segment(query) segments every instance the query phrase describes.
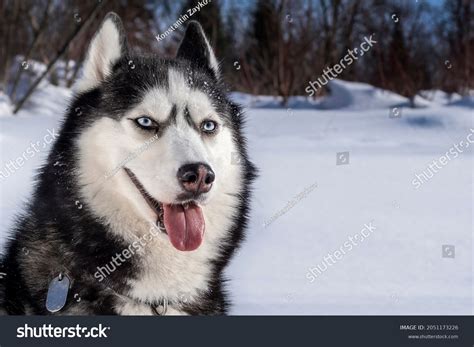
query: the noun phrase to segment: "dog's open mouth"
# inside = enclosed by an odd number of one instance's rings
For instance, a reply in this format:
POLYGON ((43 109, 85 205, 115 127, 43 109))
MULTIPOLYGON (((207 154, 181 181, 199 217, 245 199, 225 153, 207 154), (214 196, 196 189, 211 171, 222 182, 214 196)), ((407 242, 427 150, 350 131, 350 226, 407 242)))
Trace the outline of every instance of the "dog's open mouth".
POLYGON ((139 191, 147 203, 157 216, 156 224, 164 233, 168 234, 170 241, 175 248, 181 251, 191 251, 196 249, 201 245, 205 229, 205 224, 202 210, 195 202, 191 202, 184 204, 165 204, 158 201, 149 194, 132 171, 127 168, 123 168, 135 186, 139 191))

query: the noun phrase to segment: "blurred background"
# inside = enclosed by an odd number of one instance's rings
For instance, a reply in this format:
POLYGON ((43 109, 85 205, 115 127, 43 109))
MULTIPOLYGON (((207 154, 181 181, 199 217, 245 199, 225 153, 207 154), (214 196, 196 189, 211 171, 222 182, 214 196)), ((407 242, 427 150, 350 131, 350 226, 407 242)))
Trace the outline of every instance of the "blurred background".
MULTIPOLYGON (((303 95, 308 82, 318 78, 325 67, 333 66, 346 54, 348 49, 358 46, 364 36, 373 34, 377 42, 372 53, 357 63, 357 68, 345 69, 340 77, 345 80, 366 82, 374 86, 393 91, 412 100, 422 90, 435 89, 466 95, 474 86, 474 2, 470 0, 266 0, 248 1, 212 0, 190 17, 202 24, 220 61, 226 80, 233 90, 256 95, 279 95, 284 105, 292 95, 303 95)), ((17 88, 30 60, 40 62, 47 66, 53 64, 47 76, 53 84, 70 87, 78 75, 89 41, 106 13, 113 10, 120 15, 124 23, 130 43, 136 50, 151 51, 164 56, 172 57, 182 36, 185 24, 159 42, 155 37, 163 33, 181 16, 198 4, 195 0, 172 0, 150 1, 145 0, 89 1, 68 0, 62 1, 47 0, 25 1, 3 0, 0 5, 0 87, 18 108, 29 88, 17 88)), ((322 88, 317 96, 327 92, 322 88)))

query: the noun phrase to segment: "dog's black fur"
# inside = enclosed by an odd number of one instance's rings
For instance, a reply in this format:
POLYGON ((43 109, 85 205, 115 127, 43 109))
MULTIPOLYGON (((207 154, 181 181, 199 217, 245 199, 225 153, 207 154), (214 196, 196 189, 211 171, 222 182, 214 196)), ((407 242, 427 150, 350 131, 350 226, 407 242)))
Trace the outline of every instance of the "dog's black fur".
MULTIPOLYGON (((126 279, 133 279, 141 271, 139 262, 133 258, 126 262, 108 277, 106 286, 98 282, 93 275, 97 268, 110 261, 111 257, 128 246, 125 241, 107 230, 107 229, 84 202, 80 201, 81 209, 77 208, 79 185, 75 170, 78 161, 75 141, 83 129, 93 120, 102 117, 120 117, 127 110, 138 102, 140 93, 148 87, 167 83, 167 68, 172 67, 188 72, 195 88, 199 88, 211 96, 220 114, 233 129, 234 139, 243 159, 244 175, 244 188, 239 197, 238 213, 229 234, 231 239, 220 256, 212 261, 214 269, 209 292, 192 304, 183 304, 183 311, 190 314, 226 314, 229 304, 223 286, 223 269, 228 263, 235 249, 242 240, 249 210, 250 185, 255 175, 255 168, 248 159, 245 139, 242 134, 243 119, 242 110, 227 97, 222 81, 204 64, 205 60, 199 50, 202 45, 201 29, 198 23, 191 21, 176 60, 166 60, 151 56, 144 56, 128 51, 113 67, 113 73, 97 88, 76 96, 70 105, 59 135, 44 166, 39 170, 34 194, 24 213, 19 217, 7 245, 1 271, 6 272, 6 277, 0 283, 0 313, 17 315, 30 314, 46 315, 51 313, 46 310, 45 303, 49 284, 60 272, 65 274, 72 280, 66 305, 58 314, 88 314, 93 315, 116 314, 113 308, 117 297, 112 291, 120 293, 127 289, 126 279), (131 75, 129 61, 133 61, 135 68, 131 75), (73 297, 76 293, 81 297, 80 303, 73 297)), ((111 14, 117 24, 121 27, 118 17, 111 14)))

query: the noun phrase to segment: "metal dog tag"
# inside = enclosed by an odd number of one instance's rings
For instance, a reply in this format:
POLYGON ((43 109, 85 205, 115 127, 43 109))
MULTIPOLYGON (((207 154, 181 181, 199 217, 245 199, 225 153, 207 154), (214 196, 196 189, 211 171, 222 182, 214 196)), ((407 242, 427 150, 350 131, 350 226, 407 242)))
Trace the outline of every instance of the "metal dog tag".
POLYGON ((46 303, 46 307, 48 311, 54 313, 59 311, 63 308, 66 303, 70 282, 69 278, 65 275, 61 274, 53 279, 50 283, 47 296, 46 303))

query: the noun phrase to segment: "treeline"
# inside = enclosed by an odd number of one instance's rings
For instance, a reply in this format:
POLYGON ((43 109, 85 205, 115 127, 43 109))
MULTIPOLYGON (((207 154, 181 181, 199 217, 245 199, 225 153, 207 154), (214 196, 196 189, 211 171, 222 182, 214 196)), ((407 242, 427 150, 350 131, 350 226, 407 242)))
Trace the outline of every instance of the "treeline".
MULTIPOLYGON (((240 90, 256 94, 280 95, 285 99, 292 95, 304 95, 309 81, 313 81, 322 75, 325 68, 334 66, 347 54, 348 50, 358 46, 373 33, 377 42, 369 52, 345 69, 340 75, 342 79, 365 82, 398 93, 411 99, 422 90, 441 89, 450 93, 455 92, 465 95, 474 88, 474 0, 447 0, 436 6, 430 6, 427 1, 397 0, 322 0, 307 1, 259 0, 249 9, 234 4, 223 18, 207 19, 212 23, 226 22, 226 33, 220 35, 227 38, 222 42, 214 42, 224 54, 223 66, 232 78, 233 85, 240 90), (236 71, 233 63, 239 61, 241 69, 236 71), (247 18, 244 11, 249 11, 247 18)), ((220 25, 212 24, 204 28, 212 34, 220 25)), ((201 11, 201 16, 207 16, 207 12, 201 11)))
MULTIPOLYGON (((474 0, 446 0, 438 6, 433 6, 425 1, 399 0, 259 0, 252 2, 215 0, 201 1, 200 9, 189 18, 200 21, 218 55, 226 80, 234 90, 255 94, 280 95, 285 102, 290 95, 304 95, 308 83, 322 76, 324 69, 334 66, 352 49, 359 46, 367 36, 373 35, 377 42, 365 55, 343 70, 339 77, 347 80, 360 81, 397 92, 412 99, 422 90, 441 89, 449 93, 456 92, 464 95, 474 88, 474 0)), ((108 11, 115 11, 122 17, 131 45, 139 50, 150 50, 166 56, 174 56, 184 26, 158 43, 156 37, 190 9, 198 5, 197 0, 163 1, 132 0, 126 1, 91 0, 35 1, 4 0, 0 4, 0 85, 18 105, 27 94, 28 89, 18 88, 19 82, 28 71, 21 64, 30 60, 40 61, 51 68, 45 76, 54 83, 71 86, 78 74, 89 42, 100 22, 108 11), (64 62, 59 73, 57 61, 64 62), (21 62, 14 58, 21 56, 21 62)))

